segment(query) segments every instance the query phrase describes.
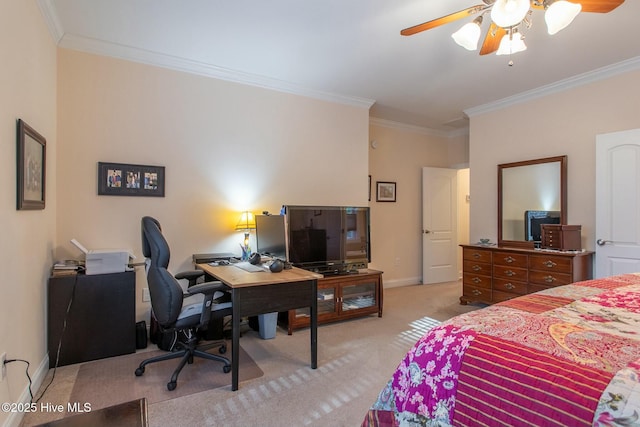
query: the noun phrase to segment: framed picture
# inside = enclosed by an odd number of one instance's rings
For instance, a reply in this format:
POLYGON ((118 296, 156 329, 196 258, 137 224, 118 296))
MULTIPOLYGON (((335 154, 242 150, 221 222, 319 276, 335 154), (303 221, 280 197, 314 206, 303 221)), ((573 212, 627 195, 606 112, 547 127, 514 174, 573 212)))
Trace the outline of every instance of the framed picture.
POLYGON ((376 194, 376 202, 396 202, 396 182, 385 182, 377 181, 376 186, 377 187, 376 194))
POLYGON ((41 210, 45 208, 46 149, 46 139, 23 121, 18 118, 17 127, 17 210, 41 210))
POLYGON ((165 193, 165 170, 164 166, 154 166, 129 164, 98 162, 98 195, 136 196, 159 197, 164 197, 165 193))

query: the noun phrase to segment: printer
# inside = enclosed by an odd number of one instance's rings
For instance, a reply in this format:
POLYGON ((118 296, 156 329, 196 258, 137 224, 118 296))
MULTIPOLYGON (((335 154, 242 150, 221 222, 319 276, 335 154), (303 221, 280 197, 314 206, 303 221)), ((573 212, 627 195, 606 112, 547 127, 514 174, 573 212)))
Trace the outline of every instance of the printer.
POLYGON ((75 239, 71 239, 71 243, 79 249, 85 254, 85 274, 90 275, 114 273, 122 272, 130 270, 129 264, 130 260, 135 258, 131 250, 125 249, 99 249, 89 250, 75 239))

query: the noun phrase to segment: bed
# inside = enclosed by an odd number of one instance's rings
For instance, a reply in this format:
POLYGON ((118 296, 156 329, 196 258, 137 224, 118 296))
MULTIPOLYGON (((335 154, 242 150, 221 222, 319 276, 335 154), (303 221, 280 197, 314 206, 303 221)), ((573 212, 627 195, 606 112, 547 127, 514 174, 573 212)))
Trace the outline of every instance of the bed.
POLYGON ((591 280, 558 287, 506 301, 452 318, 427 331, 406 354, 364 419, 362 426, 559 426, 640 426, 640 273, 591 280))

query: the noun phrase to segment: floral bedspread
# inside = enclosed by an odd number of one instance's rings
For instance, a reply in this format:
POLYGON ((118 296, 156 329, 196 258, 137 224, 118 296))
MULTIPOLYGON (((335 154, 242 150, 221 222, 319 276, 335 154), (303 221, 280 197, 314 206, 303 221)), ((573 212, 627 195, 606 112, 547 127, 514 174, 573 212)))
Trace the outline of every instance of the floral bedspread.
POLYGON ((524 296, 455 317, 433 328, 417 341, 405 356, 363 421, 363 426, 593 426, 599 427, 640 426, 640 273, 579 282, 524 296))

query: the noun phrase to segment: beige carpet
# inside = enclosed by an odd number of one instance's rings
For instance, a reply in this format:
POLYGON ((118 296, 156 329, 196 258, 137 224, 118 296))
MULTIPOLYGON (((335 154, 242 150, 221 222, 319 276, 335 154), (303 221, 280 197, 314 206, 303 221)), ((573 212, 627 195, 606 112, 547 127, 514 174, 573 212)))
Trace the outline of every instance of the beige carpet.
MULTIPOLYGON (((385 289, 383 318, 372 315, 364 318, 324 325, 318 328, 318 369, 310 370, 309 329, 301 329, 288 336, 285 329, 278 328, 276 339, 261 340, 258 333, 250 330, 242 333, 241 345, 265 374, 258 378, 241 382, 239 391, 232 392, 229 385, 186 396, 149 404, 149 427, 185 426, 266 427, 296 426, 313 427, 359 427, 368 410, 406 352, 419 337, 437 321, 442 321, 456 315, 478 309, 476 306, 458 304, 463 287, 460 281, 440 284, 407 286, 385 289)), ((42 401, 66 405, 74 388, 79 365, 62 366, 42 401)), ((21 426, 26 427, 55 418, 51 413, 38 412, 27 414, 21 426)), ((109 388, 96 384, 103 394, 123 394, 133 381, 124 386, 109 388)), ((166 386, 167 378, 158 379, 160 392, 166 386)), ((245 373, 245 364, 240 363, 240 374, 245 373)), ((50 381, 48 376, 43 383, 42 389, 50 381)))
MULTIPOLYGON (((145 397, 150 404, 222 387, 231 388, 231 373, 223 373, 223 363, 195 357, 193 364, 185 366, 179 376, 177 388, 169 392, 166 387, 174 370, 179 365, 179 359, 157 362, 146 366, 144 375, 136 378, 134 371, 143 360, 166 352, 158 350, 82 363, 70 396, 70 402, 90 402, 93 410, 145 397), (117 393, 105 393, 105 390, 117 390, 117 393)), ((239 380, 243 381, 259 377, 264 374, 248 354, 240 346, 240 361, 239 380)))

